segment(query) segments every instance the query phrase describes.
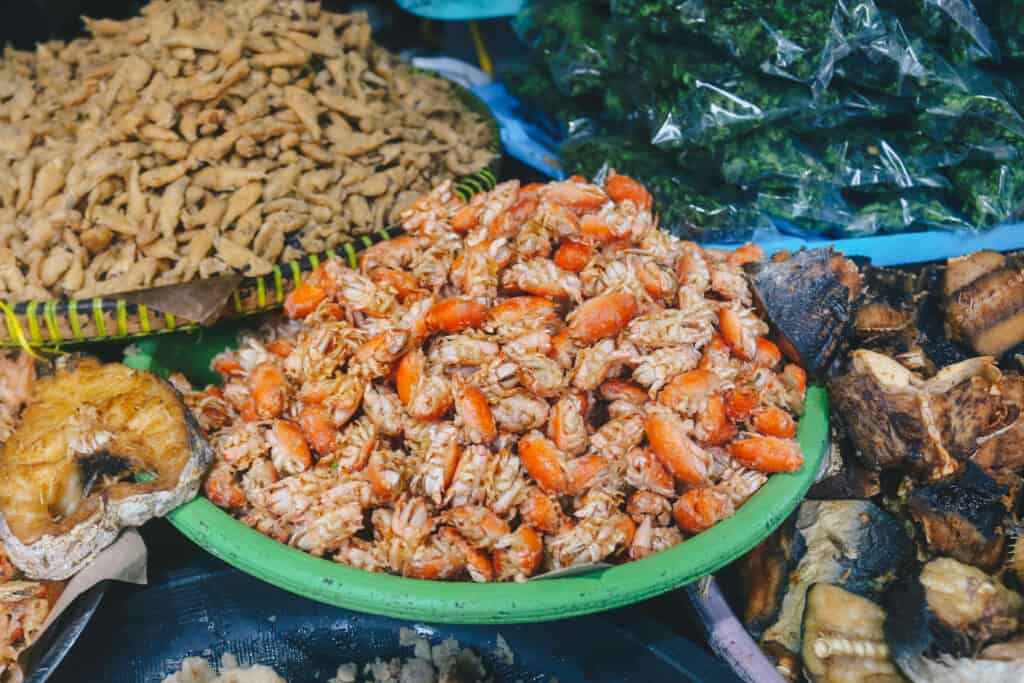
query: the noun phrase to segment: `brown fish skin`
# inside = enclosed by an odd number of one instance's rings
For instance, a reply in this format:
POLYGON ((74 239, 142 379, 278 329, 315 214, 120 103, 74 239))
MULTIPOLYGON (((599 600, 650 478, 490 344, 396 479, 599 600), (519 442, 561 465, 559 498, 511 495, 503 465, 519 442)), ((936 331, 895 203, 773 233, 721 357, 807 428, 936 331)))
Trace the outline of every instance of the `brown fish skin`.
POLYGON ((952 337, 967 344, 978 353, 998 356, 1024 340, 1024 263, 994 252, 984 251, 948 261, 944 279, 946 322, 952 337))
POLYGON ((116 364, 103 364, 87 358, 35 382, 19 426, 0 452, 0 537, 12 562, 31 578, 61 580, 74 574, 102 549, 114 541, 124 526, 139 526, 152 517, 161 516, 195 496, 212 453, 192 415, 171 385, 151 374, 116 364), (131 475, 154 475, 141 482, 131 475))

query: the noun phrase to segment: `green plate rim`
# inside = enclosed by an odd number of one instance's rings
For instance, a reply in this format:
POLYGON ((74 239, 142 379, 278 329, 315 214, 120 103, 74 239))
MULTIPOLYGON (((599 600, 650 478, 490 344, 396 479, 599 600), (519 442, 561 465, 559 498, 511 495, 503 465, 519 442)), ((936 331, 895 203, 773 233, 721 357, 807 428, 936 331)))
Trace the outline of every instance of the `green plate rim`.
POLYGON ((828 445, 829 411, 825 388, 817 385, 809 387, 797 435, 806 462, 798 472, 773 475, 761 490, 739 509, 735 516, 670 549, 647 558, 580 575, 516 583, 488 584, 418 580, 356 569, 293 549, 248 527, 201 497, 170 514, 170 522, 189 539, 219 558, 241 570, 278 587, 327 604, 390 617, 439 623, 486 624, 522 623, 555 620, 607 610, 651 598, 709 575, 749 551, 782 523, 803 498, 815 478, 828 445))

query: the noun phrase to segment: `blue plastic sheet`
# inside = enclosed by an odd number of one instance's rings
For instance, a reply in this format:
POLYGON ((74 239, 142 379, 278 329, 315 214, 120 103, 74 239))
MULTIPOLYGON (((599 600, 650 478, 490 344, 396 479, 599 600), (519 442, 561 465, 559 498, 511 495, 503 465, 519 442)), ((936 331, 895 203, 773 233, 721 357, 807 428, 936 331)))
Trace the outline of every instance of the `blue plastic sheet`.
MULTIPOLYGON (((934 261, 967 254, 984 249, 1003 251, 1024 249, 1024 223, 1009 223, 983 233, 973 233, 946 231, 929 231, 833 240, 805 239, 798 237, 776 236, 766 239, 755 239, 768 254, 783 250, 794 251, 804 247, 814 248, 831 246, 849 256, 862 256, 870 258, 875 265, 888 266, 934 261)), ((732 249, 736 245, 718 244, 713 246, 732 249)))
POLYGON ((509 93, 502 83, 491 83, 485 85, 473 87, 472 91, 488 105, 498 121, 500 128, 501 141, 506 153, 527 165, 552 178, 561 179, 564 175, 558 159, 558 144, 554 138, 555 130, 509 93))
POLYGON ((397 0, 397 5, 408 12, 431 19, 446 21, 463 21, 514 16, 526 4, 526 0, 491 0, 487 1, 475 0, 397 0))

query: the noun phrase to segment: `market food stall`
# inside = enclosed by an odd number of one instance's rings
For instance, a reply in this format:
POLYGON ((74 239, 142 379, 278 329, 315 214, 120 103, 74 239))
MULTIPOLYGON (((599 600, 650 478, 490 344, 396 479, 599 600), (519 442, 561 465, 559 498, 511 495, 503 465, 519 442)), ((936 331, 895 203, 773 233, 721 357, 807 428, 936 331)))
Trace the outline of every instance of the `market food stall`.
POLYGON ((344 8, 313 2, 158 0, 108 16, 53 22, 50 32, 81 32, 2 55, 0 70, 0 582, 0 681, 455 680, 1020 680, 1024 673, 1019 532, 1024 327, 1018 156, 1024 137, 1014 65, 1019 39, 1016 19, 981 2, 915 7, 811 1, 799 14, 773 3, 531 2, 476 11, 459 3, 344 8))

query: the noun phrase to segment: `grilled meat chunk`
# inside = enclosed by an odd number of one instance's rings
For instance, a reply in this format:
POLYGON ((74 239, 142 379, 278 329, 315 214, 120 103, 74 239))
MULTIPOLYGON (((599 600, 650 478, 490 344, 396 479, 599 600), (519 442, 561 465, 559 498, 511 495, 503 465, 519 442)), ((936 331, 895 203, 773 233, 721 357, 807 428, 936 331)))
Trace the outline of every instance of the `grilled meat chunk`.
POLYGON ((860 276, 855 263, 827 249, 802 250, 782 261, 772 261, 762 264, 752 277, 752 288, 756 301, 778 334, 781 349, 790 358, 801 365, 812 375, 820 375, 826 370, 851 327, 855 311, 855 303, 860 292, 860 276))

